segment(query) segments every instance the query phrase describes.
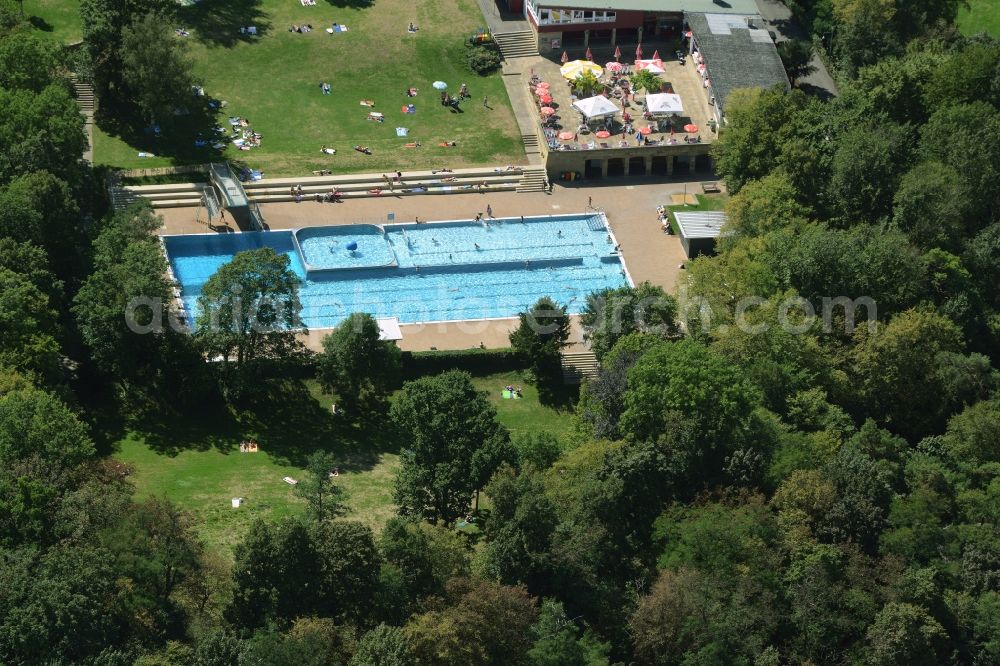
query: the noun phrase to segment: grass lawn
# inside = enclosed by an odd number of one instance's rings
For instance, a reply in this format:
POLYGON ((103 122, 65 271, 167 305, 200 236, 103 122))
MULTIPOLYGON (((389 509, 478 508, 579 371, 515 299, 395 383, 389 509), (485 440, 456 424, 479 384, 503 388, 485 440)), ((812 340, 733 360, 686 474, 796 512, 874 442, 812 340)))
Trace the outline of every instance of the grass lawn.
POLYGON ((78 41, 82 38, 81 25, 79 10, 80 0, 24 0, 23 5, 25 15, 36 28, 61 43, 72 43, 78 41))
MULTIPOLYGON (((329 412, 333 397, 322 392, 316 381, 282 383, 265 389, 256 408, 228 419, 217 414, 188 419, 181 427, 176 423, 150 427, 146 433, 133 432, 116 444, 114 455, 135 469, 131 478, 139 497, 163 495, 194 514, 200 534, 209 549, 229 560, 232 548, 252 521, 259 517, 278 518, 302 513, 304 504, 282 477, 301 478, 304 455, 318 447, 335 451, 342 466, 339 482, 347 494, 348 518, 362 521, 377 531, 395 511, 392 496, 393 481, 399 466, 399 456, 391 447, 381 442, 378 433, 358 433, 339 427, 329 412), (252 435, 260 442, 260 453, 239 454, 239 440, 252 435), (232 497, 244 497, 244 504, 237 510, 230 506, 232 497)), ((489 395, 502 421, 513 433, 547 429, 566 441, 572 425, 572 412, 541 406, 536 391, 517 372, 475 377, 474 384, 489 395), (522 387, 525 396, 520 400, 501 400, 500 389, 509 383, 522 387)))
MULTIPOLYGON (((196 135, 217 123, 229 129, 228 116, 245 117, 263 138, 261 147, 242 152, 230 143, 222 155, 261 170, 268 176, 305 174, 321 168, 339 172, 369 172, 525 162, 519 132, 499 73, 482 78, 465 67, 466 38, 485 23, 474 0, 377 0, 368 7, 360 3, 319 0, 316 6, 304 7, 296 0, 206 0, 193 6, 178 8, 177 27, 186 27, 196 80, 210 98, 227 101, 227 106, 213 118, 202 113, 179 117, 173 128, 163 122, 164 135, 158 139, 101 117, 94 141, 95 163, 123 167, 147 168, 220 159, 218 150, 194 147, 196 135), (431 83, 443 79, 454 93, 464 81, 473 95, 458 114, 442 106, 431 83), (385 117, 384 124, 367 120, 369 109, 359 103, 370 98, 385 117), (289 32, 290 25, 312 24, 314 31, 304 34, 289 32), (239 35, 238 28, 254 24, 260 34, 255 37, 239 35), (335 22, 349 26, 348 32, 329 34, 324 30, 335 22), (333 94, 321 95, 319 82, 331 83, 333 94), (358 144, 372 148, 370 157, 351 149, 358 144), (323 155, 319 148, 324 144, 339 151, 333 156, 323 155), (400 109, 408 103, 416 104, 416 114, 404 114, 400 109), (406 33, 411 19, 421 28, 416 35, 406 33), (404 92, 411 86, 419 89, 419 96, 409 99, 404 92), (408 137, 397 137, 395 127, 409 128, 408 137), (457 141, 457 147, 443 149, 438 142, 457 141), (156 158, 137 158, 138 151, 153 152, 156 158), (407 142, 421 142, 421 148, 405 148, 407 142), (492 110, 483 107, 483 96, 488 96, 492 110)), ((191 111, 202 101, 191 97, 191 111)))
POLYGON ((673 212, 723 211, 728 200, 728 195, 724 194, 698 194, 696 197, 698 201, 697 205, 686 205, 682 204, 676 205, 664 204, 670 214, 671 229, 673 234, 679 234, 679 229, 673 212))
POLYGON ((1000 38, 1000 2, 996 0, 968 0, 968 8, 960 8, 957 22, 962 33, 966 35, 972 35, 984 31, 996 38, 1000 38))

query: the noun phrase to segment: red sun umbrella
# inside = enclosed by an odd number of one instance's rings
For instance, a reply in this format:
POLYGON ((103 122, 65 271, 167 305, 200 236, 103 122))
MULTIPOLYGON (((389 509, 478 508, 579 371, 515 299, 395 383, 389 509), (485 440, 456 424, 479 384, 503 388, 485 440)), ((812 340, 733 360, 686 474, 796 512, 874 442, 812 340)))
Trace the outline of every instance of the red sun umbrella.
POLYGON ((620 47, 616 46, 614 53, 614 57, 616 61, 619 61, 621 57, 621 52, 620 47))
POLYGON ((561 57, 561 62, 565 64, 569 61, 569 57, 567 52, 565 50, 561 57))
POLYGON ((545 106, 540 108, 540 113, 544 116, 550 116, 555 114, 556 110, 551 107, 545 106))
POLYGON ((572 140, 574 137, 574 133, 567 131, 559 133, 558 138, 565 141, 572 140))
POLYGON ((658 51, 659 50, 655 50, 653 55, 651 59, 654 60, 659 60, 660 58, 658 51))
POLYGON ((537 84, 536 88, 543 89, 548 89, 550 85, 549 83, 543 81, 537 84))
POLYGON ((641 44, 638 44, 636 50, 635 54, 637 59, 641 59, 643 54, 641 44))
POLYGON ((644 126, 638 129, 639 133, 643 135, 648 135, 652 133, 652 129, 648 126, 644 126))
POLYGON ((539 102, 543 104, 551 104, 553 100, 552 96, 548 94, 543 95, 539 96, 539 102))
POLYGON ((590 48, 588 47, 585 54, 586 60, 591 61, 592 61, 592 53, 590 48))
POLYGON ((608 131, 602 130, 597 132, 596 131, 595 136, 598 138, 604 139, 610 137, 610 133, 608 131))
POLYGON ((693 124, 688 124, 683 127, 683 128, 685 132, 690 133, 694 133, 699 131, 699 127, 697 125, 693 124))

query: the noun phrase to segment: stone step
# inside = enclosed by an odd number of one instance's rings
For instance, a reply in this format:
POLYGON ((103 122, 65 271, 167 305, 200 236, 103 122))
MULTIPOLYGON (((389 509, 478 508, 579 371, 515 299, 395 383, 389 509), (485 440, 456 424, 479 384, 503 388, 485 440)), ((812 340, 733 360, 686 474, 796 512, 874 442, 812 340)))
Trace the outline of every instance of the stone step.
POLYGON ((519 31, 503 33, 495 33, 494 38, 505 60, 512 58, 534 56, 538 55, 537 43, 533 32, 529 30, 524 31, 519 31))
POLYGON ((596 377, 601 366, 592 352, 576 352, 562 354, 562 367, 564 383, 571 384, 578 384, 587 379, 591 379, 596 377))

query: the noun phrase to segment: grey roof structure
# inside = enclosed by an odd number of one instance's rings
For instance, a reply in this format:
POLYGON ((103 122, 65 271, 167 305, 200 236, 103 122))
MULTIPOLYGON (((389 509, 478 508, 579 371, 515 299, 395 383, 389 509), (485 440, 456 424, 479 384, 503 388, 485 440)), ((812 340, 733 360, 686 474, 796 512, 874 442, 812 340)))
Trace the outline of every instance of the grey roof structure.
POLYGON ((727 219, 725 213, 721 212, 681 212, 675 211, 674 216, 682 236, 689 239, 694 238, 716 238, 721 235, 721 231, 727 219))
POLYGON ((538 0, 538 6, 565 9, 661 12, 679 12, 757 14, 758 10, 754 0, 538 0))
POLYGON ((724 109, 726 101, 732 91, 739 88, 767 88, 777 84, 789 89, 789 82, 775 45, 767 31, 761 27, 763 23, 759 16, 712 13, 688 13, 685 17, 697 43, 697 47, 704 59, 717 103, 724 109))

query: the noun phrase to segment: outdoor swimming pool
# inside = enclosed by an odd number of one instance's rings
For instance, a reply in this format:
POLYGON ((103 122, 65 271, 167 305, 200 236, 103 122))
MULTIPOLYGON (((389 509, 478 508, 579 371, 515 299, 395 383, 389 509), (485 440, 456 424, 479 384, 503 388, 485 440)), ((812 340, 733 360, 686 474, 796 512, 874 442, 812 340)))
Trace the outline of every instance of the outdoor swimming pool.
POLYGON ((300 291, 303 321, 308 328, 332 328, 352 312, 361 311, 380 317, 397 317, 401 323, 467 320, 516 316, 543 296, 549 296, 575 314, 582 310, 587 293, 628 284, 626 270, 601 217, 590 215, 565 215, 536 218, 494 220, 488 225, 469 221, 419 224, 354 225, 221 235, 207 234, 163 237, 167 254, 188 312, 194 314, 202 287, 215 271, 240 251, 268 246, 290 258, 291 268, 303 281, 300 291), (352 241, 358 244, 353 252, 346 249, 352 241))

